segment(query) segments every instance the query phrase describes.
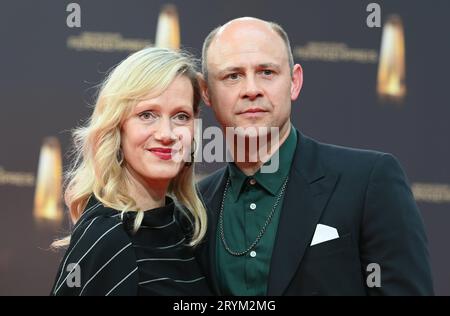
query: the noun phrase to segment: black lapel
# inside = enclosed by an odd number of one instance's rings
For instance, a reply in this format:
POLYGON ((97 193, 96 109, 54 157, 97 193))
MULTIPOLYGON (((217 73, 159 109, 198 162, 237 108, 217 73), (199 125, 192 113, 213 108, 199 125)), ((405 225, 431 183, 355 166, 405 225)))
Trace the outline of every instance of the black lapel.
POLYGON ((293 163, 291 167, 290 176, 284 200, 272 256, 268 286, 268 296, 279 296, 283 294, 298 269, 304 254, 311 241, 322 212, 335 186, 338 176, 330 173, 323 169, 320 163, 318 148, 319 144, 313 140, 303 135, 297 131, 298 141, 293 163))
POLYGON ((228 175, 228 168, 226 167, 218 171, 218 174, 209 188, 203 195, 204 201, 208 210, 208 216, 207 248, 206 253, 208 256, 208 272, 214 292, 221 295, 221 293, 217 277, 216 268, 216 240, 218 216, 228 175))

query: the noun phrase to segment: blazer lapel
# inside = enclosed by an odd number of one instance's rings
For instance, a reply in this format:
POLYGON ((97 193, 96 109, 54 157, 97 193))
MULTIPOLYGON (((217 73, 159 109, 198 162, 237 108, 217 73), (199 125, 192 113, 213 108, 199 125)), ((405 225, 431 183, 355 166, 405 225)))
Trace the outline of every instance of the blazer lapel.
POLYGON ((269 276, 268 291, 269 296, 281 296, 288 286, 299 266, 306 250, 309 246, 316 227, 320 219, 323 210, 335 186, 338 176, 327 172, 322 168, 318 155, 317 143, 298 132, 298 140, 296 152, 291 168, 289 181, 284 200, 272 256, 269 276))

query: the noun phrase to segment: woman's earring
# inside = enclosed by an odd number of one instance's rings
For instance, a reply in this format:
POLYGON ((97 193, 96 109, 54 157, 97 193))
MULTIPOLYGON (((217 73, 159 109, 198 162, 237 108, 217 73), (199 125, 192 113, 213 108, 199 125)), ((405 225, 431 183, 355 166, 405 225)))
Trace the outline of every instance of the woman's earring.
POLYGON ((194 148, 191 152, 191 157, 190 161, 185 163, 185 166, 189 167, 192 166, 194 161, 196 149, 196 143, 194 138, 193 140, 194 148))
POLYGON ((122 165, 124 160, 123 152, 121 148, 118 151, 117 156, 116 158, 119 165, 122 165))

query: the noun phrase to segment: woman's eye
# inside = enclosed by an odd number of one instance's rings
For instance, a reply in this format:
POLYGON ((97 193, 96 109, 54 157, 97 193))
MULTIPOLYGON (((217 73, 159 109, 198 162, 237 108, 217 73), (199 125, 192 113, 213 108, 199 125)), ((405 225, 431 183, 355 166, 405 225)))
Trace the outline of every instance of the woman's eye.
POLYGON ((191 116, 185 113, 179 113, 181 114, 177 114, 175 117, 177 120, 182 121, 184 122, 189 121, 190 117, 191 116))
POLYGON ((139 116, 141 119, 146 120, 152 119, 156 118, 155 114, 153 112, 149 111, 147 111, 140 113, 139 116))

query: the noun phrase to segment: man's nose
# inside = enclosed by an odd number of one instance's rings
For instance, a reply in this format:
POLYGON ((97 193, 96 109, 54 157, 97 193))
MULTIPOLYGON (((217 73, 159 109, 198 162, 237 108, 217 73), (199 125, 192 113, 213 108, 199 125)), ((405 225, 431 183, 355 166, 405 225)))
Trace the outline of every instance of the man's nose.
POLYGON ((156 132, 155 133, 155 139, 162 143, 166 145, 174 143, 176 141, 177 137, 172 127, 172 123, 170 119, 171 118, 166 118, 162 117, 159 121, 156 132))
POLYGON ((242 92, 242 98, 251 100, 252 101, 263 95, 262 89, 260 87, 255 77, 253 76, 247 76, 245 82, 242 92))

